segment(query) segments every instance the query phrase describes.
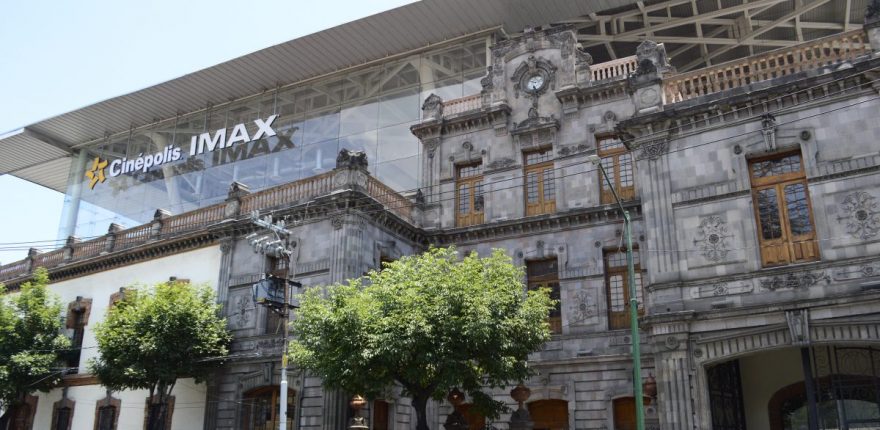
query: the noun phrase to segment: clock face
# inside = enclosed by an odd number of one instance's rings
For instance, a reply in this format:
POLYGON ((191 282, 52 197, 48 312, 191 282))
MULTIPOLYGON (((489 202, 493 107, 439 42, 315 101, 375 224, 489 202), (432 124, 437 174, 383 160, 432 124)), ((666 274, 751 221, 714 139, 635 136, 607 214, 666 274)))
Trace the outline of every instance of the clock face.
POLYGON ((536 91, 540 89, 544 84, 544 77, 539 74, 533 76, 529 78, 526 84, 526 89, 532 91, 536 91))

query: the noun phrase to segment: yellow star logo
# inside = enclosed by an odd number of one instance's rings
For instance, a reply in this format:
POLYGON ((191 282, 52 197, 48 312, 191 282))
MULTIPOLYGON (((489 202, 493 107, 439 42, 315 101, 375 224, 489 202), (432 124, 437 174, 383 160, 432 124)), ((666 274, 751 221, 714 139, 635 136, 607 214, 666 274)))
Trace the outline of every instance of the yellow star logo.
POLYGON ((89 185, 90 189, 94 189, 95 185, 99 182, 103 183, 106 179, 104 173, 104 169, 108 166, 108 161, 104 160, 103 162, 100 157, 96 157, 93 162, 90 168, 85 172, 85 176, 90 180, 89 185))

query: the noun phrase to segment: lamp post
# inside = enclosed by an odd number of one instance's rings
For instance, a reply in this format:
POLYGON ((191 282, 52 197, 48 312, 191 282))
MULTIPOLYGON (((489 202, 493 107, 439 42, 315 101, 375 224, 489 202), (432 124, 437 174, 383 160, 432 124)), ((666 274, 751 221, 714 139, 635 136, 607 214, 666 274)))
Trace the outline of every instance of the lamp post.
POLYGON ((617 204, 622 212, 624 219, 624 234, 626 242, 626 250, 628 281, 628 287, 630 299, 630 318, 632 345, 633 375, 633 386, 636 414, 636 430, 644 430, 644 418, 643 399, 641 379, 641 366, 640 339, 637 314, 638 306, 635 284, 635 275, 632 248, 632 232, 630 214, 624 208, 608 175, 604 168, 598 155, 589 155, 588 161, 597 166, 609 187, 617 204))

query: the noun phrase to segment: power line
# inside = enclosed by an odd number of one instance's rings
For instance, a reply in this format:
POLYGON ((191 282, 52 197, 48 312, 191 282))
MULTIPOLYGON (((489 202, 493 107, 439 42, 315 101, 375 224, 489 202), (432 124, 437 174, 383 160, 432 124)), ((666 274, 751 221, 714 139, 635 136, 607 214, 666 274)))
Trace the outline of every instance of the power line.
MULTIPOLYGON (((715 143, 760 132, 760 130, 755 130, 713 140, 675 149, 671 149, 660 155, 666 155, 715 143)), ((524 184, 516 184, 511 186, 491 189, 486 189, 490 186, 497 183, 510 182, 525 178, 525 174, 521 175, 491 182, 484 182, 482 195, 492 192, 524 187, 524 184)), ((790 124, 801 120, 815 117, 863 103, 876 100, 877 97, 858 102, 845 106, 804 117, 795 119, 791 121, 777 124, 777 126, 790 124)), ((53 242, 51 241, 34 241, 32 242, 20 242, 0 243, 0 251, 9 251, 28 250, 31 248, 43 249, 44 250, 49 249, 50 245, 45 245, 34 247, 3 247, 2 245, 10 244, 25 243, 53 242)), ((806 91, 850 78, 846 77, 811 87, 800 91, 775 98, 770 100, 776 100, 791 96, 800 92, 806 91)), ((847 89, 843 89, 835 93, 829 93, 811 100, 814 101, 842 94, 846 92, 850 92, 852 88, 847 89)), ((412 206, 411 202, 400 206, 385 205, 386 208, 366 212, 376 212, 388 209, 394 210, 412 206)), ((750 118, 746 118, 732 123, 725 123, 726 127, 741 123, 753 121, 761 117, 757 115, 750 118)), ((560 176, 558 178, 564 178, 583 173, 585 174, 599 171, 595 168, 560 176)), ((375 200, 374 196, 365 196, 349 200, 355 203, 362 200, 375 200)), ((441 196, 445 194, 456 193, 456 190, 449 190, 430 194, 430 196, 441 196)), ((320 209, 325 206, 331 207, 336 205, 333 203, 321 203, 310 207, 320 209)), ((442 198, 431 203, 439 203, 453 201, 457 198, 454 196, 450 198, 442 198)), ((397 192, 399 195, 403 193, 420 191, 422 187, 397 192)), ((558 171, 572 166, 561 166, 546 170, 558 171)), ((652 133, 652 135, 675 129, 680 127, 672 127, 667 129, 652 133)), ((633 157, 634 161, 638 161, 648 158, 644 155, 639 157, 633 157)), ((880 78, 863 83, 862 85, 868 85, 872 83, 880 81, 880 78)), ((773 111, 776 113, 794 109, 795 107, 773 111)), ((880 66, 873 68, 860 73, 863 74, 873 70, 880 69, 880 66)), ((205 226, 201 226, 185 231, 190 231, 205 228, 205 226)), ((331 216, 343 213, 343 211, 338 211, 329 215, 331 216)), ((667 143, 683 137, 670 138, 667 143)), ((757 103, 749 106, 750 107, 758 106, 757 103)), ((647 144, 644 146, 657 145, 655 144, 647 144)), ((99 238, 103 236, 94 236, 94 238, 99 238)), ((746 107, 738 109, 741 110, 746 109, 746 107)), ((717 118, 724 114, 718 114, 717 118)), ((559 158, 553 158, 554 161, 559 158)))

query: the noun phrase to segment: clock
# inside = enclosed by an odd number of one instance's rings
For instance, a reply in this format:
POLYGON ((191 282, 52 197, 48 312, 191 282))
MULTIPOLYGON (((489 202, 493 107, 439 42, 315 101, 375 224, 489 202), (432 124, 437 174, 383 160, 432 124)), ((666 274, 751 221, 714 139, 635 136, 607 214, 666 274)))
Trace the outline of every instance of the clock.
POLYGON ((519 81, 520 83, 520 88, 527 93, 536 96, 540 95, 548 88, 549 77, 547 73, 540 69, 539 69, 524 73, 519 81))
POLYGON ((526 89, 533 92, 537 91, 542 88, 545 82, 544 78, 541 74, 537 74, 528 78, 526 85, 526 89))

